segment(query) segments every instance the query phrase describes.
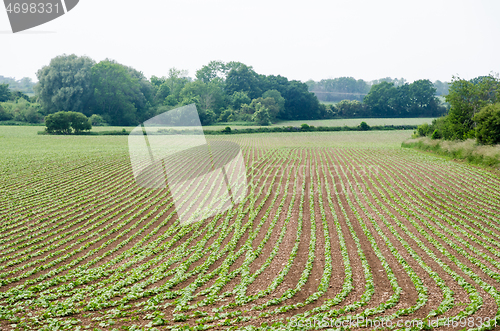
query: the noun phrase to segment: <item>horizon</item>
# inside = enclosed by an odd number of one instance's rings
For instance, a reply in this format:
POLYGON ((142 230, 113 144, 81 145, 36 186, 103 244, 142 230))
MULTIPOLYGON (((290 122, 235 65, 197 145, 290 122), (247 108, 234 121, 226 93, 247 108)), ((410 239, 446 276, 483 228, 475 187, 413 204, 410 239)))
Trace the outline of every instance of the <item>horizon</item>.
POLYGON ((433 2, 429 0, 413 3, 403 3, 393 0, 374 2, 360 1, 315 1, 307 3, 275 1, 270 3, 261 0, 235 3, 228 0, 207 1, 195 0, 167 3, 155 1, 148 1, 139 6, 132 2, 120 1, 98 2, 94 0, 86 0, 63 16, 44 25, 12 35, 6 11, 0 10, 0 39, 6 51, 0 57, 5 65, 0 74, 7 77, 29 77, 36 81, 36 71, 48 64, 54 56, 65 54, 87 55, 97 62, 109 58, 143 72, 146 77, 167 75, 171 67, 188 70, 190 77, 194 77, 196 71, 211 60, 238 61, 253 67, 257 73, 265 75, 279 75, 302 82, 340 77, 351 77, 368 81, 387 77, 404 78, 410 82, 420 79, 451 81, 453 76, 469 79, 500 71, 496 56, 500 51, 500 46, 493 42, 500 31, 500 23, 495 16, 500 10, 500 3, 492 0, 472 2, 466 0, 433 2))

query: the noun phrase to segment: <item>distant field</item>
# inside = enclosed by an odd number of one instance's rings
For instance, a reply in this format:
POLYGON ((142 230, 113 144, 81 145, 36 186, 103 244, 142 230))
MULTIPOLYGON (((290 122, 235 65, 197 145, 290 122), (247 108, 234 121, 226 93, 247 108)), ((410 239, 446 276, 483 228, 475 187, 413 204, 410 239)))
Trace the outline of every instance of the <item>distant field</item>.
MULTIPOLYGON (((369 126, 382 125, 420 125, 424 123, 431 123, 434 118, 363 118, 359 119, 338 119, 316 120, 285 121, 273 124, 272 126, 276 126, 280 127, 285 126, 293 126, 298 127, 302 124, 305 123, 311 126, 328 126, 332 127, 345 126, 357 126, 364 120, 369 126)), ((254 128, 259 126, 251 126, 233 125, 230 123, 226 123, 223 125, 213 125, 205 127, 206 130, 219 130, 223 129, 227 126, 229 126, 233 129, 254 128)))

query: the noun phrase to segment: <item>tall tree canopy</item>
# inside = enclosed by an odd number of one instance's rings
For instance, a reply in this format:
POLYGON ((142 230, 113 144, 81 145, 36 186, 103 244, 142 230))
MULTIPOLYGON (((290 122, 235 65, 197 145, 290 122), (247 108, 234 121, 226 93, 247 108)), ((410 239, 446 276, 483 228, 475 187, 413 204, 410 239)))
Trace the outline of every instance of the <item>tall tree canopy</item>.
POLYGON ((109 123, 115 125, 133 125, 138 123, 135 102, 144 98, 141 91, 141 86, 137 78, 131 76, 127 67, 109 60, 104 60, 97 64, 92 69, 92 84, 94 91, 94 107, 95 113, 100 114, 109 123))
POLYGON ((93 93, 91 86, 91 70, 95 63, 93 60, 85 56, 79 57, 75 55, 61 55, 51 60, 50 64, 44 67, 37 72, 38 83, 35 87, 35 90, 43 107, 47 113, 53 113, 59 111, 74 111, 89 114, 89 103, 92 99, 93 93))

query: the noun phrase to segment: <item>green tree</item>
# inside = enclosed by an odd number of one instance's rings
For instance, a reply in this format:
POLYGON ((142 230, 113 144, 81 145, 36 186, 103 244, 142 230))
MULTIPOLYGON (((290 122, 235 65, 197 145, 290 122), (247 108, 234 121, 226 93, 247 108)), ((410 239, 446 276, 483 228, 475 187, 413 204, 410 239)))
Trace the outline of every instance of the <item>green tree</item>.
POLYGON ((184 104, 191 102, 183 100, 195 100, 198 111, 207 112, 205 111, 211 110, 218 117, 221 111, 225 106, 225 95, 220 80, 213 80, 209 83, 205 83, 199 79, 197 81, 186 83, 180 93, 180 96, 184 104))
POLYGON ((87 117, 84 114, 76 112, 67 112, 67 116, 68 116, 71 128, 77 133, 79 133, 83 131, 90 130, 92 127, 91 123, 87 117))
POLYGON ((261 84, 259 80, 259 76, 253 69, 253 68, 243 64, 242 64, 235 68, 231 69, 227 75, 226 82, 226 94, 231 95, 235 92, 246 92, 248 96, 252 99, 254 99, 262 95, 261 84))
POLYGON ((71 133, 71 124, 70 119, 67 112, 61 111, 49 115, 45 117, 46 131, 50 133, 59 133, 59 134, 63 133, 67 134, 71 133))
POLYGON ((449 94, 445 97, 447 102, 451 105, 448 118, 453 135, 451 139, 466 139, 470 131, 475 130, 475 125, 474 117, 479 111, 482 108, 489 104, 495 103, 498 99, 500 82, 494 76, 482 76, 469 81, 454 77, 449 89, 449 94))
POLYGON ((363 121, 364 122, 361 122, 359 126, 360 130, 365 131, 367 131, 371 129, 371 128, 367 123, 363 121))
POLYGON ((383 82, 373 85, 372 86, 368 94, 363 98, 363 103, 370 108, 374 116, 381 117, 393 117, 396 112, 394 108, 394 100, 396 100, 398 92, 393 83, 383 81, 383 82))
POLYGON ((105 121, 101 116, 97 114, 94 114, 90 116, 89 120, 92 126, 104 126, 108 124, 105 121))
POLYGON ((156 104, 162 104, 164 103, 166 98, 170 95, 170 89, 167 83, 162 83, 156 90, 155 97, 154 99, 156 104))
POLYGON ((285 119, 295 120, 316 119, 320 118, 320 108, 318 99, 314 94, 309 92, 306 84, 298 81, 290 81, 285 91, 282 95, 285 99, 285 119))
POLYGON ((333 106, 336 108, 336 112, 339 116, 344 118, 363 117, 368 117, 370 114, 366 107, 360 102, 356 100, 343 100, 333 106))
POLYGON ((267 91, 263 93, 262 98, 272 98, 276 101, 275 102, 278 107, 278 115, 279 117, 284 116, 285 110, 285 99, 284 99, 279 91, 275 89, 271 89, 273 90, 267 90, 267 91))
POLYGON ((3 108, 1 104, 0 105, 0 121, 10 120, 12 119, 12 115, 3 108))
POLYGON ((0 102, 4 102, 10 100, 11 96, 11 92, 9 88, 9 84, 0 84, 0 102))
POLYGON ((474 119, 477 123, 476 131, 476 135, 478 143, 483 144, 500 144, 500 103, 496 103, 491 105, 486 106, 479 111, 474 117, 474 119))
POLYGON ((250 104, 251 102, 251 100, 246 92, 242 92, 239 91, 235 92, 234 92, 231 97, 231 104, 234 110, 239 110, 243 104, 250 104))
POLYGON ((196 79, 197 79, 205 83, 209 83, 216 78, 220 78, 225 79, 226 74, 227 76, 228 69, 225 63, 221 61, 211 61, 196 72, 196 79))
POLYGON ((137 79, 131 77, 126 67, 108 60, 104 60, 97 64, 93 67, 91 77, 94 90, 94 107, 95 113, 101 114, 107 122, 113 125, 134 125, 138 123, 134 101, 138 100, 138 95, 143 93, 140 90, 140 85, 137 79))
POLYGON ((90 130, 92 128, 91 124, 89 120, 84 114, 76 112, 68 112, 62 111, 56 113, 50 114, 45 117, 46 130, 50 133, 63 133, 68 134, 72 132, 72 128, 76 133, 79 133, 86 130, 90 130))
POLYGON ((269 110, 264 106, 260 104, 258 104, 255 112, 252 117, 253 121, 260 125, 265 126, 271 125, 271 117, 269 113, 269 110))
POLYGON ((53 113, 59 111, 73 111, 85 113, 89 114, 89 103, 92 97, 93 91, 91 87, 91 70, 95 63, 93 60, 86 56, 80 57, 73 55, 63 55, 52 59, 49 65, 44 67, 37 72, 38 83, 34 88, 46 113, 53 113))

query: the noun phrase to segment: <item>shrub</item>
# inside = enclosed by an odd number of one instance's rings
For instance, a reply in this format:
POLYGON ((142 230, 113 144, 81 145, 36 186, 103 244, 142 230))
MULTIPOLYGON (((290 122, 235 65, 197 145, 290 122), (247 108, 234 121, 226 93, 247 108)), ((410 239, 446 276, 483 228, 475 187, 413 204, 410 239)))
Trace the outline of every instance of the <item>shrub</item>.
POLYGON ((81 131, 90 130, 92 126, 88 118, 84 114, 76 112, 67 112, 61 111, 56 113, 45 116, 46 130, 49 134, 50 133, 68 134, 72 132, 72 128, 76 133, 80 133, 81 131))
POLYGON ((476 136, 478 143, 483 144, 491 145, 500 143, 500 103, 495 103, 497 104, 489 105, 481 109, 481 111, 474 116, 474 119, 477 123, 476 130, 476 136))
POLYGON ((431 139, 438 139, 442 138, 442 137, 439 131, 436 129, 435 131, 434 129, 433 135, 432 133, 431 139))
POLYGON ((10 120, 12 119, 12 115, 3 108, 1 104, 0 105, 0 121, 10 120))
POLYGON ((92 126, 106 126, 107 124, 105 120, 101 116, 97 114, 93 114, 89 119, 92 126))
POLYGON ((429 135, 430 131, 430 127, 427 123, 421 124, 423 125, 418 126, 417 131, 418 136, 422 137, 425 136, 429 135))
POLYGON ((365 122, 363 122, 365 121, 361 122, 359 126, 360 130, 365 131, 367 131, 371 129, 369 125, 365 122))
POLYGON ((46 128, 47 132, 52 133, 71 133, 70 122, 69 117, 66 112, 62 111, 46 116, 45 119, 46 128))

